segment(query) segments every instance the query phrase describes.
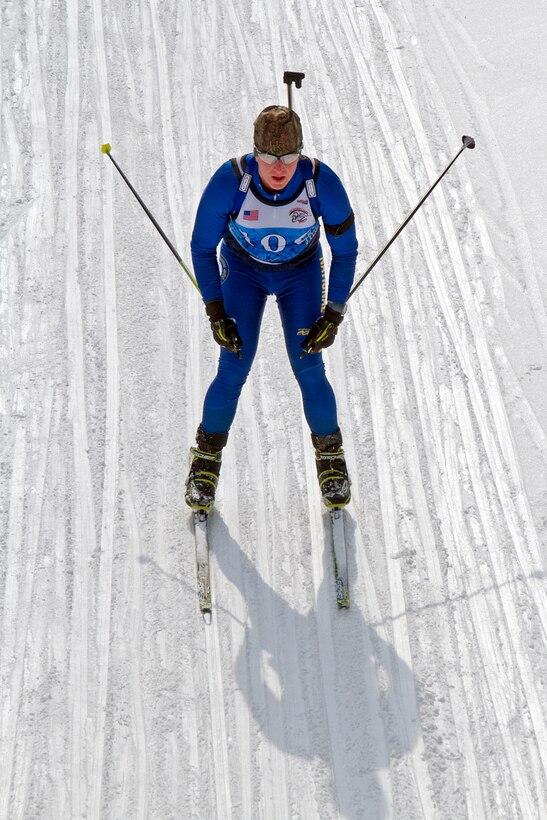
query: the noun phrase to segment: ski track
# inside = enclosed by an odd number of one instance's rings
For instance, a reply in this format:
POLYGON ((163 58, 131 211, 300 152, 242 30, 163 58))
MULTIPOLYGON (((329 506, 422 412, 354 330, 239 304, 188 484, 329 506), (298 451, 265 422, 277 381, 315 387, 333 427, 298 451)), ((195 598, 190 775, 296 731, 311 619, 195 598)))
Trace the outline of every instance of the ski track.
POLYGON ((2 8, 0 255, 2 465, 1 636, 0 818, 301 818, 540 817, 547 802, 547 722, 545 706, 547 619, 541 534, 514 432, 526 436, 538 465, 545 467, 545 435, 496 327, 497 316, 510 321, 504 295, 503 225, 511 225, 539 348, 547 349, 540 279, 511 182, 487 114, 447 33, 453 29, 475 61, 483 58, 451 9, 426 11, 479 135, 476 153, 466 152, 353 300, 337 344, 327 353, 352 480, 353 501, 345 514, 353 606, 345 613, 335 608, 328 516, 321 508, 310 438, 279 332, 276 301, 267 303, 259 349, 225 453, 217 507, 210 520, 214 613, 209 627, 198 616, 191 519, 182 500, 188 456, 217 357, 198 296, 99 147, 105 141, 187 262, 193 216, 204 184, 221 161, 250 147, 246 135, 260 107, 285 96, 284 69, 305 70, 307 77, 294 102, 303 120, 307 153, 323 156, 343 177, 357 213, 362 270, 451 157, 461 126, 454 124, 430 68, 414 80, 406 69, 408 54, 420 58, 420 31, 413 40, 412 6, 354 0, 262 3, 249 0, 194 5, 144 0, 122 10, 109 0, 58 6, 47 0, 2 8), (494 220, 473 195, 473 172, 479 159, 502 193, 508 211, 494 220), (238 89, 235 109, 226 89, 238 89))

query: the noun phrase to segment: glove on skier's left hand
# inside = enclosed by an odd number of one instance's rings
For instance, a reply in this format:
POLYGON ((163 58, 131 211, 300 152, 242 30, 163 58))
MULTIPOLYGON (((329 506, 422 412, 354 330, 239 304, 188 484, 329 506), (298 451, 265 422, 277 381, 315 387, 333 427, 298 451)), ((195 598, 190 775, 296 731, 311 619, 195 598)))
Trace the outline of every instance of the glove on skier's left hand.
POLYGON ((318 353, 325 348, 333 344, 339 326, 343 320, 343 314, 335 310, 327 303, 323 316, 319 317, 310 329, 306 338, 301 344, 303 351, 300 358, 310 353, 318 353))

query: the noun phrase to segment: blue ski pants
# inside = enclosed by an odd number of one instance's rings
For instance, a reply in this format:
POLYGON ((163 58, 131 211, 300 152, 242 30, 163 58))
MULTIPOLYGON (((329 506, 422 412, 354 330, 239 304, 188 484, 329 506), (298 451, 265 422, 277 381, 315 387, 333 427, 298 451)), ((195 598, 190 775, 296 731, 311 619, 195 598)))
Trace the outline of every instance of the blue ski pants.
POLYGON ((319 435, 329 435, 338 429, 336 402, 333 390, 327 378, 321 353, 307 355, 301 359, 301 342, 306 337, 298 332, 310 327, 321 314, 325 291, 324 263, 320 250, 314 259, 302 267, 283 270, 282 266, 272 266, 271 270, 256 271, 222 245, 221 252, 221 285, 226 313, 235 319, 242 342, 242 358, 225 349, 221 349, 217 374, 206 393, 203 410, 202 425, 205 431, 211 433, 223 433, 228 431, 233 421, 241 391, 249 373, 257 349, 260 327, 267 297, 272 294, 276 296, 289 360, 301 391, 305 416, 312 433, 319 435))

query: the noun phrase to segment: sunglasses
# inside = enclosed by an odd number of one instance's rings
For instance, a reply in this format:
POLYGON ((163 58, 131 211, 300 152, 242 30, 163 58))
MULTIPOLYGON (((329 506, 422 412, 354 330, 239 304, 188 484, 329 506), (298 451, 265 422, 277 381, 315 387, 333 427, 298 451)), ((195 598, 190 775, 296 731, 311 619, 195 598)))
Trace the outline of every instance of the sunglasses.
POLYGON ((255 145, 254 151, 254 155, 269 165, 273 165, 277 160, 281 161, 283 165, 288 165, 298 160, 301 154, 301 149, 297 152, 289 153, 281 155, 276 155, 265 152, 261 152, 255 145))

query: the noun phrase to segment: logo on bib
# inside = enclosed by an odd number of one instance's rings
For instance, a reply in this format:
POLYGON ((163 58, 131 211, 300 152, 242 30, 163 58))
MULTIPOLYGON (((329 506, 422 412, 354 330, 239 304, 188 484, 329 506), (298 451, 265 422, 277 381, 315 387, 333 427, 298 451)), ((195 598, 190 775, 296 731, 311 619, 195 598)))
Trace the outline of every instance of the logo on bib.
POLYGON ((301 223, 306 221, 308 216, 309 216, 309 212, 303 208, 293 208, 289 213, 292 223, 301 223))

